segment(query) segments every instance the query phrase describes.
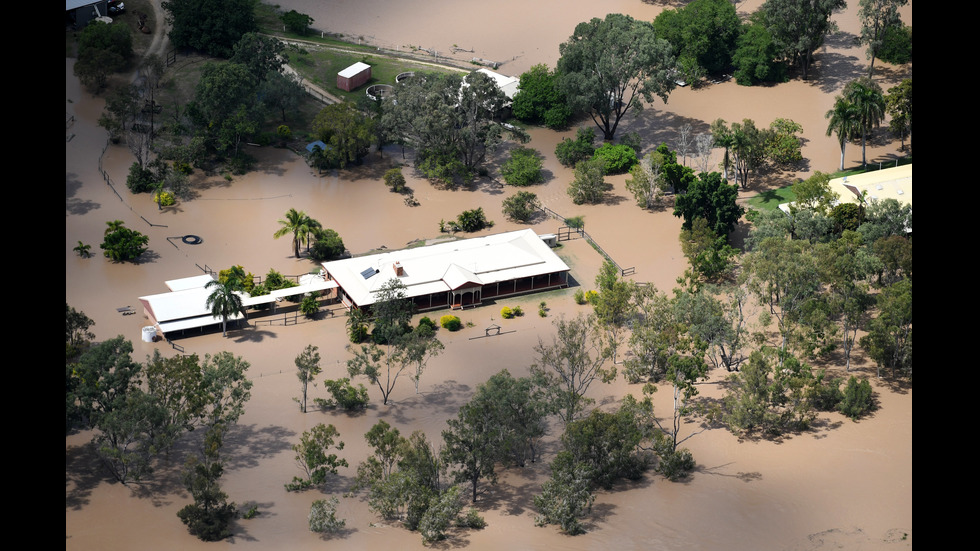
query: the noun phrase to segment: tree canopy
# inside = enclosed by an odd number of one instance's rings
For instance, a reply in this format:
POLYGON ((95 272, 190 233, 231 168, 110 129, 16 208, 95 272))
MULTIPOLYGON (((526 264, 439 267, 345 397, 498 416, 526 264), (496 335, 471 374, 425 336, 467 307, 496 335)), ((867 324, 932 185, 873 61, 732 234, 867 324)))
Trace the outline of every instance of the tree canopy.
POLYGON ((703 218, 708 222, 708 226, 719 236, 726 236, 733 230, 744 213, 744 208, 736 204, 738 194, 736 186, 727 184, 716 171, 711 173, 702 173, 697 180, 693 182, 685 194, 676 197, 674 215, 684 219, 683 227, 691 230, 693 222, 696 218, 703 218))
POLYGON ((133 51, 131 31, 127 25, 119 24, 112 25, 99 21, 93 21, 83 29, 79 35, 77 59, 74 68, 74 72, 84 84, 97 90, 104 88, 109 74, 121 70, 129 63, 133 51))
POLYGON ((105 257, 117 262, 135 260, 148 250, 149 237, 139 232, 125 227, 122 221, 117 220, 107 223, 107 228, 104 235, 104 239, 100 246, 105 257))
POLYGON ((846 6, 846 0, 766 0, 760 9, 763 11, 767 27, 774 41, 784 58, 789 60, 791 65, 800 67, 804 81, 809 73, 813 54, 823 43, 825 36, 836 29, 836 24, 830 19, 833 12, 846 6))
POLYGON ((657 95, 664 103, 675 86, 673 73, 676 62, 670 44, 657 36, 652 23, 636 20, 629 16, 620 14, 608 14, 604 20, 597 18, 579 24, 567 41, 559 46, 561 56, 558 62, 559 85, 573 110, 588 112, 607 140, 612 140, 623 116, 631 109, 641 110, 643 106, 641 98, 651 104, 657 95))
POLYGON ((396 86, 392 101, 387 103, 381 120, 386 135, 395 137, 416 150, 416 166, 429 178, 451 185, 472 179, 477 169, 502 141, 502 126, 494 120, 506 97, 493 80, 482 73, 474 72, 464 77, 457 74, 420 73, 396 86))
POLYGON ((513 99, 512 110, 515 117, 524 122, 535 124, 545 124, 548 128, 559 129, 565 128, 572 115, 571 111, 565 98, 558 87, 559 77, 556 71, 549 71, 545 64, 537 64, 521 75, 518 92, 513 99))
POLYGON ((895 27, 901 27, 902 23, 898 12, 898 8, 907 4, 909 0, 859 0, 859 6, 858 15, 862 25, 860 41, 867 46, 867 55, 870 60, 868 76, 873 76, 874 63, 883 44, 887 31, 895 27))
POLYGON ((736 42, 741 32, 741 24, 733 4, 728 0, 695 0, 676 10, 666 9, 654 20, 653 24, 658 36, 670 42, 676 52, 679 69, 686 81, 695 83, 708 74, 718 73, 728 69, 732 62, 732 54, 736 48, 736 42))
POLYGON ((232 56, 234 44, 241 39, 244 34, 259 30, 255 19, 252 0, 166 0, 161 5, 167 12, 167 18, 172 27, 168 36, 176 47, 190 47, 214 56, 228 58, 232 56))
POLYGON ((375 120, 358 110, 353 104, 344 102, 328 105, 319 112, 313 122, 313 133, 328 146, 324 153, 327 161, 333 166, 338 166, 342 169, 351 164, 360 163, 361 159, 366 156, 375 137, 375 120))

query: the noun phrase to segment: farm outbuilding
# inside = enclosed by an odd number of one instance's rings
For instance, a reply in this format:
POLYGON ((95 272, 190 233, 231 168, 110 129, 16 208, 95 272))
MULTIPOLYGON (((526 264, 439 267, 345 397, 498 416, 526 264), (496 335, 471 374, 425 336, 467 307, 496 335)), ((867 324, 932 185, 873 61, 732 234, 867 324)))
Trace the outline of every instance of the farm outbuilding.
POLYGON ((350 92, 371 80, 371 66, 362 62, 358 62, 337 73, 337 87, 343 90, 350 92))

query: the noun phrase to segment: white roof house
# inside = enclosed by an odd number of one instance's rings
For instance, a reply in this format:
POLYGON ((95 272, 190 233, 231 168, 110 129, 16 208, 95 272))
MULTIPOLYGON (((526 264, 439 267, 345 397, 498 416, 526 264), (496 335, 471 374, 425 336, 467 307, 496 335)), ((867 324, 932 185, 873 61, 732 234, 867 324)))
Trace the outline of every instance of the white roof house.
POLYGON ((519 78, 501 74, 485 68, 481 68, 476 71, 477 72, 485 74, 493 80, 505 95, 508 99, 508 103, 513 100, 519 88, 519 78))
POLYGON ((392 278, 405 284, 407 297, 413 299, 419 309, 478 305, 482 299, 567 286, 568 266, 530 229, 492 235, 322 263, 329 279, 338 283, 342 300, 349 307, 367 307, 376 302, 376 292, 392 278))
MULTIPOLYGON (((152 323, 164 334, 173 331, 204 327, 221 323, 223 319, 212 315, 205 303, 213 290, 206 287, 208 283, 215 280, 212 276, 204 274, 165 282, 170 292, 139 297, 145 313, 152 323)), ((327 281, 322 275, 310 274, 301 277, 299 286, 273 291, 269 294, 252 297, 246 292, 234 292, 242 299, 242 303, 246 308, 275 302, 285 297, 326 290, 337 287, 337 282, 327 281)), ((237 321, 243 317, 237 312, 228 318, 237 321)))
MULTIPOLYGON (((205 286, 215 279, 209 275, 200 275, 165 282, 171 292, 138 297, 144 308, 144 312, 152 323, 157 326, 159 331, 165 334, 172 331, 203 327, 221 323, 221 317, 214 317, 206 306, 207 298, 213 292, 205 286)), ((237 313, 229 318, 234 320, 242 317, 237 313)), ((237 293, 245 300, 249 296, 244 293, 237 293)))

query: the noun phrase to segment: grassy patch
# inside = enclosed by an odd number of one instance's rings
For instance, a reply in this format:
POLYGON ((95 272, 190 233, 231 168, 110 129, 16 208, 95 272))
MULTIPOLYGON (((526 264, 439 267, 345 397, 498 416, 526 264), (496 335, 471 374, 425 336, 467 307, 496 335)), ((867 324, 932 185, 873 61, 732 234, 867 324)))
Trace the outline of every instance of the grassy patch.
POLYGON ((761 211, 777 209, 779 204, 795 201, 796 197, 792 189, 792 185, 785 187, 766 191, 748 199, 747 204, 750 208, 761 211))

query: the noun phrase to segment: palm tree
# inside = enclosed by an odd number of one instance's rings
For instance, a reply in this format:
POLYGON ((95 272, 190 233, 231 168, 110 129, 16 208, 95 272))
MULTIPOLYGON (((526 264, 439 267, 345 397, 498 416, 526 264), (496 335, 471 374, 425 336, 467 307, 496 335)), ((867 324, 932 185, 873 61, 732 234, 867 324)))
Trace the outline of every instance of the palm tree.
POLYGON ((124 227, 124 222, 120 220, 110 221, 106 222, 107 226, 106 231, 105 229, 104 235, 108 235, 115 232, 124 227))
POLYGON ((241 296, 235 291, 233 281, 227 284, 223 284, 216 280, 212 280, 204 287, 209 288, 214 288, 214 291, 208 296, 205 307, 209 309, 214 317, 222 316, 222 322, 223 336, 226 336, 226 326, 228 317, 238 312, 247 317, 241 296))
POLYGON ((855 129, 861 131, 862 141, 862 163, 866 168, 866 140, 868 132, 878 127, 884 118, 886 110, 886 104, 883 93, 879 85, 869 78, 863 77, 848 84, 844 90, 844 97, 852 104, 857 113, 857 125, 855 129))
POLYGON ((293 242, 294 254, 297 259, 300 256, 299 249, 300 244, 305 244, 309 246, 310 239, 309 236, 315 229, 321 227, 320 223, 310 217, 304 212, 291 208, 283 219, 277 221, 282 227, 274 233, 274 238, 279 238, 289 234, 293 234, 293 242))
POLYGON ((825 116, 829 121, 826 135, 830 136, 835 132, 839 142, 841 153, 839 170, 844 171, 845 153, 845 149, 846 143, 852 139, 858 130, 858 114, 854 105, 846 98, 842 96, 838 96, 833 108, 827 112, 825 116))
POLYGON ((91 255, 90 248, 91 250, 91 245, 85 244, 79 240, 77 246, 72 249, 81 257, 84 258, 89 258, 91 255))

